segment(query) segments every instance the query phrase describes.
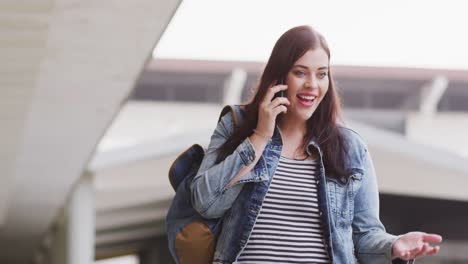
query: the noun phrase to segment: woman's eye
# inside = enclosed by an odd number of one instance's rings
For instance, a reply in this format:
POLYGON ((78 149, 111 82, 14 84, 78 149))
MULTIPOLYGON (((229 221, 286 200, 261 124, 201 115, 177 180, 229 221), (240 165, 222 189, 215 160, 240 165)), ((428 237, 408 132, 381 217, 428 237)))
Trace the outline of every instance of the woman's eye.
POLYGON ((319 73, 319 75, 320 78, 324 78, 328 75, 327 74, 326 72, 323 72, 319 73))
POLYGON ((305 73, 301 71, 297 71, 294 73, 298 76, 304 76, 305 74, 305 73))

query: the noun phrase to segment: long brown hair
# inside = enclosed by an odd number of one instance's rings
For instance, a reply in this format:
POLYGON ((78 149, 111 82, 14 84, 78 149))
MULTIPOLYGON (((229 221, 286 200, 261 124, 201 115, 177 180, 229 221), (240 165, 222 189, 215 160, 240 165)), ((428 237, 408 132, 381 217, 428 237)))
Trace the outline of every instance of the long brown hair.
MULTIPOLYGON (((268 61, 262 74, 254 96, 251 102, 245 105, 245 122, 242 123, 219 149, 217 163, 229 156, 244 139, 252 134, 257 125, 259 106, 271 84, 276 83, 280 80, 285 80, 288 73, 296 61, 301 57, 309 50, 319 48, 323 48, 330 59, 330 50, 323 36, 319 33, 309 26, 298 26, 287 31, 279 38, 274 47, 268 61)), ((335 177, 347 176, 344 166, 344 158, 347 151, 347 146, 343 136, 340 132, 338 126, 338 121, 341 111, 341 103, 334 84, 330 67, 329 68, 329 86, 326 94, 312 116, 307 122, 307 131, 304 137, 302 146, 304 151, 311 139, 315 139, 322 151, 324 164, 328 176, 335 177)))

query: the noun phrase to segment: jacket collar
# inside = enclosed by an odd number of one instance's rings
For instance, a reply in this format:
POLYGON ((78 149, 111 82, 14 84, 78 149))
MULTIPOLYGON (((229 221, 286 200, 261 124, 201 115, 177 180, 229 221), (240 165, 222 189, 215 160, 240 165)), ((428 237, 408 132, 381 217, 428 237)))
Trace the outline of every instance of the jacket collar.
MULTIPOLYGON (((318 152, 322 157, 322 152, 315 136, 309 141, 306 151, 310 156, 311 154, 318 152)), ((283 143, 280 131, 277 125, 274 130, 273 136, 272 136, 271 140, 271 144, 275 146, 281 146, 284 144, 283 143)))

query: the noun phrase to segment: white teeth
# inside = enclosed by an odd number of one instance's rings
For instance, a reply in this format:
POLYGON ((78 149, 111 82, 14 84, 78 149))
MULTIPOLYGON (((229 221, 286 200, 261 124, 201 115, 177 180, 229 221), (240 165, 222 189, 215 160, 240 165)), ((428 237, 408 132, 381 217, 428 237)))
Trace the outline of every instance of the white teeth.
POLYGON ((313 96, 308 96, 300 95, 298 96, 302 99, 309 100, 313 100, 317 97, 313 96))

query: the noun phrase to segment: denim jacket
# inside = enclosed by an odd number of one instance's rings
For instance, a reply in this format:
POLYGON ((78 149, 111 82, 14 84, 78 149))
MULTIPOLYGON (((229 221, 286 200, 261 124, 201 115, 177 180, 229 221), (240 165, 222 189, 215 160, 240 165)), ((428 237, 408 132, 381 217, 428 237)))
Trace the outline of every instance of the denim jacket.
MULTIPOLYGON (((197 174, 191 184, 193 207, 205 218, 222 218, 222 229, 217 241, 213 263, 233 263, 246 245, 276 169, 282 150, 282 139, 277 127, 274 134, 254 168, 233 186, 226 188, 229 182, 237 175, 241 168, 250 165, 255 159, 255 151, 248 137, 222 162, 215 164, 218 149, 234 131, 232 115, 225 115, 218 124, 212 136, 208 149, 197 174)), ((337 180, 325 171, 320 148, 314 140, 310 141, 307 150, 309 154, 318 153, 318 184, 319 206, 324 230, 325 246, 333 263, 370 263, 374 264, 391 263, 391 247, 398 237, 386 233, 384 227, 379 219, 379 202, 377 182, 373 165, 368 149, 358 134, 351 129, 340 127, 350 147, 345 163, 350 177, 337 180)))

